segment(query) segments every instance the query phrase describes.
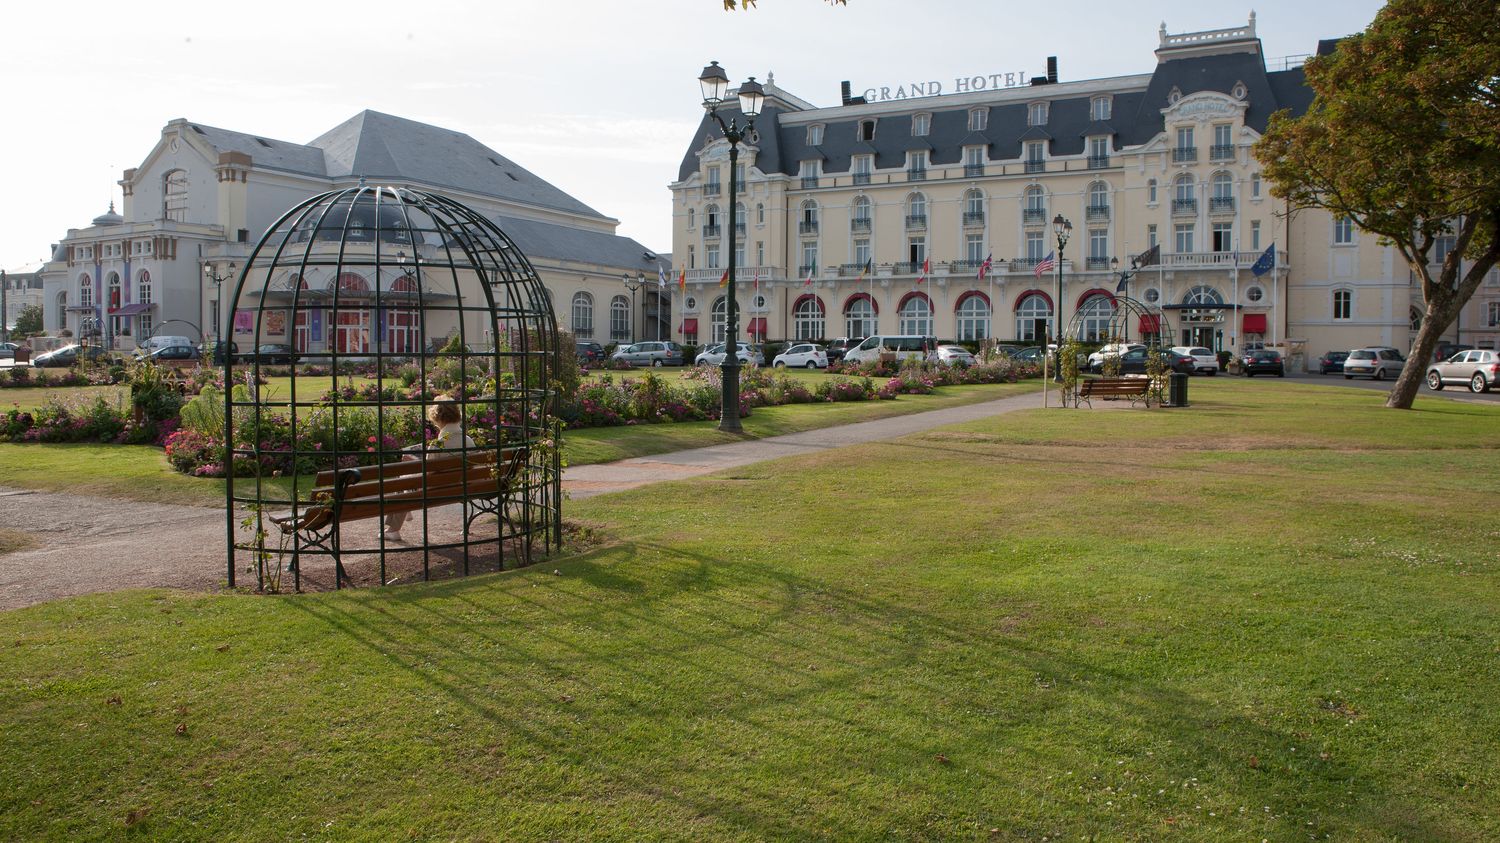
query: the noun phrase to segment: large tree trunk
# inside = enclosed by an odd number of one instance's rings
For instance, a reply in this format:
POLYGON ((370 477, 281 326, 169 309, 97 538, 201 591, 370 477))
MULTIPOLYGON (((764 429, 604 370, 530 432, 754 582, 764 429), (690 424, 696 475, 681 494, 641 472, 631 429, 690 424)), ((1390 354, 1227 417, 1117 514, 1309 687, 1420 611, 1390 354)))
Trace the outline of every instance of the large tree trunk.
POLYGON ((1405 365, 1387 398, 1385 407, 1399 409, 1410 409, 1425 377, 1426 370, 1440 341, 1456 317, 1461 305, 1454 293, 1439 290, 1427 303, 1420 328, 1405 365))

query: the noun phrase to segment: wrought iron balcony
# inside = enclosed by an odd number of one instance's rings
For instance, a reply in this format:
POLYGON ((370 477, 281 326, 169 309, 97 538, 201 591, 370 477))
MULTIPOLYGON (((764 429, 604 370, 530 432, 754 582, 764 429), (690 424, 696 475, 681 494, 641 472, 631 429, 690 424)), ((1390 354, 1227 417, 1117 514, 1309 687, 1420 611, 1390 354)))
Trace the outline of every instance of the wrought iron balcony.
POLYGON ((965 260, 955 260, 948 263, 948 271, 952 274, 976 274, 983 261, 965 260))
POLYGON ((1235 198, 1231 196, 1226 197, 1211 197, 1209 205, 1209 210, 1211 214, 1231 214, 1235 212, 1235 198))
POLYGON ((736 235, 744 235, 746 232, 746 223, 741 221, 737 221, 734 226, 736 235))
POLYGON ((1037 159, 1029 159, 1024 162, 1024 173, 1039 173, 1045 171, 1045 160, 1037 159))
POLYGON ((908 214, 906 217, 906 229, 925 229, 927 225, 927 214, 908 214))
POLYGON ((1198 157, 1196 147, 1178 147, 1173 149, 1173 163, 1189 163, 1196 162, 1198 157))
POLYGON ((1023 211, 1023 224, 1030 225, 1041 225, 1047 223, 1047 212, 1045 208, 1025 208, 1023 211))
POLYGON ((819 223, 815 220, 804 220, 799 222, 798 231, 800 235, 816 235, 819 230, 819 223))
POLYGON ((1110 164, 1110 156, 1106 155, 1100 156, 1090 155, 1087 160, 1087 165, 1088 169, 1102 169, 1107 168, 1110 164))
POLYGON ((868 185, 871 181, 871 173, 867 172, 853 172, 853 185, 868 185))
POLYGON ((912 275, 919 274, 922 270, 922 262, 900 262, 892 265, 892 273, 898 275, 912 275))
POLYGON ((718 196, 721 192, 721 183, 717 182, 709 182, 702 186, 703 196, 718 196))
POLYGON ((851 219, 850 224, 851 233, 870 233, 872 226, 872 220, 867 217, 856 217, 851 219))
POLYGON ((706 224, 702 226, 702 233, 704 238, 718 238, 721 234, 721 226, 716 224, 710 225, 706 224))
POLYGON ((925 181, 927 178, 927 172, 926 168, 911 168, 907 170, 907 176, 909 181, 925 181))
POLYGON ((965 177, 979 177, 985 175, 985 165, 981 163, 966 163, 964 167, 964 173, 965 177))
POLYGON ((842 277, 857 277, 865 269, 866 263, 845 263, 838 266, 838 275, 842 277))
POLYGON ((1195 216, 1197 213, 1197 206, 1196 199, 1192 198, 1185 199, 1173 199, 1171 205, 1171 211, 1174 216, 1195 216))
POLYGON ((1037 264, 1041 262, 1042 258, 1031 258, 1016 258, 1009 261, 1009 269, 1012 271, 1028 271, 1034 269, 1037 264))
POLYGON ((819 185, 819 177, 815 176, 807 176, 805 175, 801 177, 801 187, 805 189, 817 188, 819 185))
POLYGON ((817 265, 799 265, 798 270, 798 278, 805 279, 809 277, 815 277, 817 273, 817 265))
POLYGON ((967 211, 963 213, 962 218, 963 225, 968 226, 982 226, 985 221, 985 213, 982 211, 967 211))
POLYGON ((1111 210, 1109 205, 1091 205, 1086 207, 1085 221, 1106 221, 1110 219, 1111 215, 1111 210))
POLYGON ((1110 267, 1110 257, 1097 257, 1091 256, 1086 259, 1086 268, 1090 270, 1108 270, 1110 267))
POLYGON ((1215 144, 1210 149, 1210 159, 1216 161, 1232 160, 1235 156, 1235 146, 1215 144))

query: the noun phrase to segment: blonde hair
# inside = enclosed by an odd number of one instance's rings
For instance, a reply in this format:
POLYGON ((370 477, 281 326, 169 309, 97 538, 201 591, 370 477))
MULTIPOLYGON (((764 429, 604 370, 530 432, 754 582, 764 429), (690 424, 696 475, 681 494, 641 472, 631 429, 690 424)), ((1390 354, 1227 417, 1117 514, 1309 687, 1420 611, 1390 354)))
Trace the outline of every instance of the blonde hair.
POLYGON ((458 402, 449 397, 438 397, 430 407, 428 413, 428 418, 434 425, 439 426, 460 422, 462 418, 462 413, 458 402))

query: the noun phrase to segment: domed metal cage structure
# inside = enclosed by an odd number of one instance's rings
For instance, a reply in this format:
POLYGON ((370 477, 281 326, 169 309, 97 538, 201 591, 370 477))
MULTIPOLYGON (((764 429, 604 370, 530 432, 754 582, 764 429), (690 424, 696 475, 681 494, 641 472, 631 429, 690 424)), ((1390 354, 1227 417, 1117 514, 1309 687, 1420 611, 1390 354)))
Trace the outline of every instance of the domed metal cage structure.
POLYGON ((361 185, 315 196, 290 209, 261 237, 220 308, 220 337, 228 343, 222 370, 229 585, 238 571, 254 570, 257 587, 280 589, 284 570, 300 591, 307 576, 316 584, 383 583, 498 568, 556 549, 561 537, 560 432, 550 415, 560 360, 556 325, 548 292, 520 249, 488 218, 449 198, 400 186, 361 185))
POLYGON ((1076 311, 1070 319, 1069 335, 1084 340, 1103 343, 1140 342, 1151 348, 1169 345, 1173 334, 1167 314, 1161 307, 1145 303, 1121 294, 1116 294, 1111 297, 1099 296, 1092 298, 1076 311))

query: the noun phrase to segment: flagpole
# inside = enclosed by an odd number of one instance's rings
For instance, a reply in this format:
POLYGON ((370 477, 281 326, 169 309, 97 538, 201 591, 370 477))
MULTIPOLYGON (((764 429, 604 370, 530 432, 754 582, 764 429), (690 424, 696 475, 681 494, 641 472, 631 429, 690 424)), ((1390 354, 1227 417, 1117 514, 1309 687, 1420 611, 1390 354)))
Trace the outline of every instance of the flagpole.
POLYGON ((1230 352, 1237 355, 1237 332, 1241 327, 1241 321, 1238 314, 1238 264, 1239 260, 1238 253, 1238 231, 1235 235, 1235 253, 1232 268, 1232 291, 1232 302, 1234 307, 1231 311, 1232 322, 1230 336, 1230 352))
POLYGON ((1279 258, 1274 241, 1271 245, 1272 253, 1273 295, 1273 305, 1272 346, 1278 346, 1279 298, 1279 258))

